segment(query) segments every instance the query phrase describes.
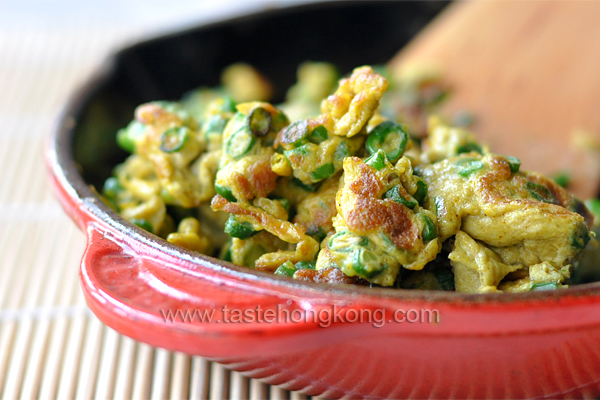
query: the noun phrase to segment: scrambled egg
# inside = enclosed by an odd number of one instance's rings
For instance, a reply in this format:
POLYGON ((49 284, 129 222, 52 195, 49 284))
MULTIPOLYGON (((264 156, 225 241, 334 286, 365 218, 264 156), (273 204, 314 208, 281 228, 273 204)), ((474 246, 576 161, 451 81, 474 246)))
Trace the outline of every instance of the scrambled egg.
POLYGON ((449 123, 435 114, 447 91, 437 71, 425 68, 396 72, 362 66, 337 83, 338 71, 328 63, 305 63, 298 69, 298 83, 289 89, 285 104, 268 103, 273 87, 258 71, 246 64, 231 65, 223 74, 223 85, 218 88, 201 88, 186 95, 180 102, 152 102, 138 106, 134 120, 117 134, 117 143, 131 154, 107 180, 102 192, 105 201, 126 219, 175 244, 195 252, 213 255, 246 267, 307 281, 477 293, 503 291, 508 292, 557 289, 571 282, 583 250, 600 246, 589 246, 593 218, 586 206, 549 178, 521 170, 520 160, 492 153, 462 124, 449 123))

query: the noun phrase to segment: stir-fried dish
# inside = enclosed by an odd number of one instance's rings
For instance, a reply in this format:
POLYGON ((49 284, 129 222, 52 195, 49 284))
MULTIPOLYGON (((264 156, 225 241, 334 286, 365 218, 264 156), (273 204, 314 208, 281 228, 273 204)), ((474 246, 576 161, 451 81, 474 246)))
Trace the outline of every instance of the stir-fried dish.
POLYGON ((306 281, 353 284, 410 289, 453 290, 464 292, 516 292, 557 289, 568 285, 592 236, 593 217, 587 207, 552 179, 522 169, 516 157, 495 154, 478 142, 467 127, 471 119, 464 113, 450 122, 437 116, 438 107, 449 92, 436 71, 423 68, 393 71, 365 66, 340 79, 334 66, 326 63, 305 63, 299 67, 297 83, 289 89, 284 104, 269 104, 272 89, 268 81, 250 65, 235 64, 223 72, 221 88, 199 88, 177 102, 157 101, 138 106, 134 120, 117 134, 118 145, 132 154, 114 170, 114 176, 107 180, 101 193, 106 202, 126 219, 172 243, 202 254, 215 256, 238 265, 306 281))

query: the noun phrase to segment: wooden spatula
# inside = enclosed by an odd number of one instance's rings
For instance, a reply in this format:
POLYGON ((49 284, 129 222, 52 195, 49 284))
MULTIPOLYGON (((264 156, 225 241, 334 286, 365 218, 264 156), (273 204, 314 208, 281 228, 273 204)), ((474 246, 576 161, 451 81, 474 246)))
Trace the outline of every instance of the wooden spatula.
POLYGON ((467 110, 475 114, 476 122, 472 129, 482 142, 489 144, 495 153, 520 157, 524 169, 550 174, 567 170, 572 179, 569 188, 583 199, 598 195, 600 186, 600 1, 474 1, 454 3, 390 62, 392 66, 399 67, 408 63, 433 63, 440 66, 445 80, 453 87, 453 94, 443 110, 448 113, 458 110, 467 110))

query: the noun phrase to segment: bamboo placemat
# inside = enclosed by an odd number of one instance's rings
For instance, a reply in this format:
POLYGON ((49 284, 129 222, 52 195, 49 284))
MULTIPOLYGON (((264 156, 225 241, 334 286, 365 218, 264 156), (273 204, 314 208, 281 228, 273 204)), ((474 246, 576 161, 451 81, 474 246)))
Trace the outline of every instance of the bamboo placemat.
MULTIPOLYGON (((242 3, 233 0, 209 1, 42 1, 2 0, 0 4, 0 393, 3 399, 55 398, 142 399, 176 398, 301 399, 306 397, 249 379, 204 359, 154 348, 122 336, 102 324, 86 307, 79 287, 78 268, 84 248, 84 236, 63 212, 49 188, 43 160, 43 140, 54 125, 59 111, 73 89, 83 82, 109 52, 151 33, 171 29, 174 22, 189 24, 208 19, 259 8, 268 2, 242 3)), ((279 3, 268 1, 270 7, 279 3)))

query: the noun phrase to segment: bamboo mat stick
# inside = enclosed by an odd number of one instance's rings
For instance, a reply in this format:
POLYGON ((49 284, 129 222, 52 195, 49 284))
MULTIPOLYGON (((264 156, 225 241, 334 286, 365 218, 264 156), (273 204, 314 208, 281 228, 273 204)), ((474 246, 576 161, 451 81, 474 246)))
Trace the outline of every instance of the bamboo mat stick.
MULTIPOLYGON (((66 355, 67 337, 69 332, 71 316, 65 313, 54 319, 51 327, 50 338, 48 348, 48 355, 44 364, 42 380, 39 392, 39 397, 45 399, 51 399, 56 397, 60 380, 61 366, 63 366, 66 355)), ((76 254, 72 251, 68 251, 68 249, 77 249, 81 244, 82 239, 78 230, 70 223, 65 229, 65 244, 63 250, 64 258, 60 257, 49 267, 52 269, 60 266, 64 266, 62 275, 60 274, 61 283, 58 298, 55 304, 59 307, 65 308, 72 304, 72 301, 75 297, 75 291, 78 290, 76 268, 72 267, 77 265, 76 254)))
MULTIPOLYGON (((22 164, 16 161, 29 159, 27 155, 28 149, 26 149, 26 141, 14 137, 9 139, 7 144, 11 150, 7 158, 5 158, 2 167, 3 174, 4 178, 2 180, 4 189, 0 191, 0 203, 10 203, 14 192, 14 188, 21 186, 21 174, 18 172, 22 169, 22 164)), ((18 248, 21 246, 17 246, 14 248, 18 248)))
POLYGON ((210 370, 210 363, 205 359, 195 355, 192 359, 190 394, 190 399, 196 400, 203 399, 207 399, 209 394, 210 370))
MULTIPOLYGON (((45 356, 49 333, 51 316, 46 314, 37 319, 31 347, 27 361, 27 367, 23 381, 20 398, 25 399, 34 398, 37 394, 41 378, 43 360, 45 356)), ((59 280, 63 276, 66 263, 59 263, 55 266, 59 268, 45 268, 46 274, 43 280, 44 284, 32 289, 34 293, 39 292, 40 294, 38 301, 34 301, 32 305, 50 305, 55 304, 58 296, 59 280)), ((37 261, 42 265, 47 264, 42 260, 59 260, 63 259, 66 252, 64 248, 64 243, 59 243, 55 246, 45 241, 43 241, 47 247, 49 254, 37 261)), ((58 237, 58 225, 51 224, 50 232, 45 236, 50 237, 58 237)))
POLYGON ((120 342, 118 362, 114 393, 114 399, 120 399, 131 398, 132 394, 134 370, 133 369, 136 356, 137 344, 134 340, 124 336, 120 336, 120 342))
POLYGON ((98 369, 100 358, 100 354, 102 350, 102 332, 104 328, 101 322, 95 317, 87 317, 87 326, 84 345, 79 369, 76 374, 78 375, 77 386, 77 390, 75 393, 75 398, 84 400, 92 398, 96 384, 96 378, 98 375, 98 369))
POLYGON ((248 379, 239 373, 240 372, 231 371, 230 376, 231 380, 230 391, 230 399, 235 400, 239 400, 248 399, 249 397, 248 391, 249 387, 248 383, 248 379))
POLYGON ((61 368, 61 372, 59 381, 57 398, 64 399, 69 399, 73 398, 78 376, 79 365, 85 332, 86 322, 87 318, 84 316, 76 316, 70 319, 69 329, 68 329, 65 353, 61 368))
POLYGON ((171 353, 163 349, 155 349, 154 366, 151 387, 152 385, 150 398, 153 400, 160 400, 167 399, 169 390, 169 381, 171 365, 171 353))
POLYGON ((12 347, 12 356, 10 362, 11 367, 8 371, 2 397, 3 400, 9 400, 18 398, 22 377, 25 367, 25 362, 28 356, 29 345, 29 341, 34 323, 31 318, 27 318, 20 321, 18 325, 15 341, 12 347))
POLYGON ((210 393, 209 400, 218 400, 230 398, 228 393, 229 385, 229 371, 221 365, 217 363, 213 362, 211 366, 210 393))
MULTIPOLYGON (((11 367, 8 373, 4 387, 3 399, 14 399, 18 397, 26 366, 26 362, 32 353, 35 357, 35 352, 30 352, 30 348, 37 349, 30 345, 34 324, 33 320, 34 316, 32 312, 30 315, 26 315, 20 321, 15 342, 12 347, 11 367)), ((43 269, 41 273, 33 273, 29 272, 27 282, 30 285, 25 285, 23 292, 20 297, 22 297, 20 304, 16 303, 16 308, 31 310, 42 300, 42 283, 47 281, 51 272, 49 269, 43 269)), ((55 225, 49 225, 49 232, 44 232, 41 234, 42 238, 39 242, 34 241, 27 244, 37 249, 36 256, 31 266, 43 265, 46 260, 50 259, 51 247, 44 238, 47 237, 56 237, 57 229, 55 225)), ((18 296, 20 294, 16 293, 14 295, 18 296)))
POLYGON ((290 392, 290 400, 307 400, 308 398, 309 397, 305 395, 297 392, 290 392))
POLYGON ((270 386, 269 389, 270 399, 273 400, 287 400, 289 392, 284 389, 281 388, 276 386, 270 386))
POLYGON ((113 389, 115 386, 115 376, 117 359, 119 347, 119 334, 115 331, 105 326, 104 330, 103 343, 100 361, 99 369, 94 398, 99 400, 108 399, 113 397, 113 389))
POLYGON ((47 349, 48 353, 43 366, 43 372, 39 391, 37 397, 42 400, 55 398, 58 386, 65 342, 69 324, 69 318, 65 316, 61 316, 52 320, 52 325, 50 329, 50 337, 47 349))
MULTIPOLYGON (((69 329, 67 335, 66 347, 63 351, 65 352, 64 358, 62 364, 57 397, 60 398, 73 398, 75 389, 77 382, 79 366, 86 326, 87 317, 83 315, 77 315, 70 319, 69 329)), ((77 304, 80 294, 77 277, 77 274, 70 274, 72 280, 68 292, 70 301, 66 304, 77 304)))
POLYGON ((36 325, 30 351, 30 355, 28 358, 27 365, 19 398, 23 400, 36 398, 40 383, 44 357, 46 357, 48 340, 50 329, 51 318, 43 317, 36 321, 36 325))
POLYGON ((250 399, 253 400, 264 400, 268 399, 268 389, 267 385, 253 378, 250 382, 250 399))
POLYGON ((183 400, 189 398, 190 378, 191 357, 182 353, 174 353, 173 358, 173 364, 171 380, 171 385, 169 399, 174 400, 179 399, 183 400))
POLYGON ((146 344, 140 343, 139 342, 136 362, 134 369, 133 392, 131 398, 134 400, 145 400, 149 398, 150 394, 150 384, 152 377, 152 368, 154 353, 154 349, 146 344))
MULTIPOLYGON (((39 155, 42 154, 42 143, 38 138, 21 139, 14 138, 22 143, 19 145, 28 150, 24 155, 24 158, 18 159, 15 159, 20 161, 13 164, 20 165, 18 176, 20 183, 13 186, 11 202, 20 203, 28 203, 30 192, 35 185, 33 183, 35 180, 35 172, 38 172, 34 166, 42 164, 39 155)), ((41 264, 36 264, 36 266, 44 265, 48 258, 41 264)))
MULTIPOLYGON (((0 359, 10 359, 9 364, 11 364, 11 368, 4 372, 6 376, 5 380, 2 384, 3 389, 2 396, 3 399, 15 399, 18 395, 18 384, 22 375, 24 366, 24 359, 27 353, 27 346, 31 330, 31 320, 26 318, 19 324, 9 322, 7 331, 3 329, 2 334, 10 337, 10 339, 2 340, 4 345, 0 350, 0 359), (16 331, 20 335, 14 336, 16 331)), ((25 267, 19 268, 13 268, 15 273, 11 278, 11 284, 7 291, 8 298, 6 300, 4 309, 15 310, 19 308, 27 296, 27 292, 26 288, 31 269, 37 258, 35 252, 25 252, 25 254, 21 254, 14 260, 25 267)), ((25 226, 24 229, 28 228, 26 237, 33 244, 40 240, 40 231, 25 226)), ((12 243, 13 246, 18 246, 18 243, 12 243)))

